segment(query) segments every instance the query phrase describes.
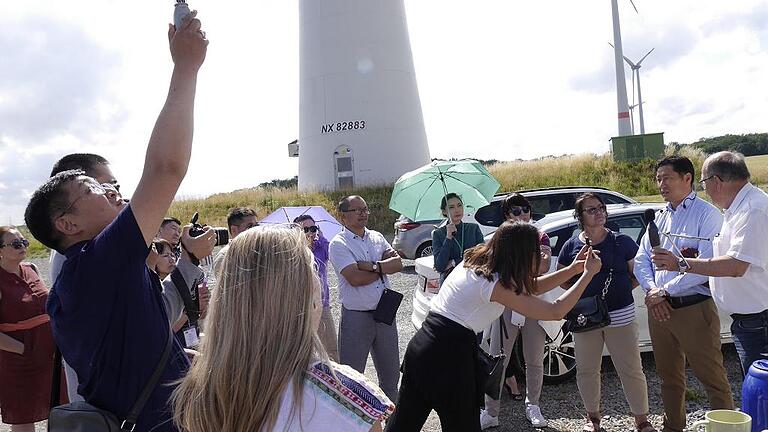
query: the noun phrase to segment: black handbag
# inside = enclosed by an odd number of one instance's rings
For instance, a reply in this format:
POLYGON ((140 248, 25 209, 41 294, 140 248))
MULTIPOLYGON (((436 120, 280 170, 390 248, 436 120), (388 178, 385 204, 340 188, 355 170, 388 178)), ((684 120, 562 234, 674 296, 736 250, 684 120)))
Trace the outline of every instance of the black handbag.
POLYGON ((55 355, 51 399, 51 409, 48 421, 48 432, 106 432, 133 431, 140 413, 158 382, 167 366, 174 337, 169 326, 169 337, 163 353, 155 370, 143 389, 141 394, 134 404, 125 420, 121 421, 112 413, 94 406, 86 402, 80 401, 59 406, 60 385, 62 364, 61 352, 57 349, 55 355))
POLYGON ((506 325, 502 315, 499 319, 500 328, 499 329, 501 349, 500 355, 492 355, 488 353, 479 346, 477 348, 477 376, 479 387, 487 395, 496 401, 500 398, 501 390, 501 384, 504 373, 504 365, 506 356, 503 347, 503 337, 508 337, 506 325))
POLYGON ((395 319, 397 311, 402 301, 404 296, 403 294, 385 287, 373 315, 374 320, 391 326, 395 319))
POLYGON ((608 326, 611 322, 610 316, 607 303, 605 299, 610 285, 612 281, 613 269, 610 269, 601 294, 580 299, 572 309, 565 316, 567 326, 567 330, 573 333, 580 333, 608 326))

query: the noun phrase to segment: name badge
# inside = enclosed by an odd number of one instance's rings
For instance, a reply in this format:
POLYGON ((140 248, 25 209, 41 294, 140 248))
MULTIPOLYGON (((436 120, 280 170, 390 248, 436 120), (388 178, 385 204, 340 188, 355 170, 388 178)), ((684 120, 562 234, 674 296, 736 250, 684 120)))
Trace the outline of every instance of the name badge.
POLYGON ((185 329, 183 333, 185 341, 185 346, 188 348, 194 348, 198 346, 200 342, 197 330, 197 326, 193 325, 185 329))

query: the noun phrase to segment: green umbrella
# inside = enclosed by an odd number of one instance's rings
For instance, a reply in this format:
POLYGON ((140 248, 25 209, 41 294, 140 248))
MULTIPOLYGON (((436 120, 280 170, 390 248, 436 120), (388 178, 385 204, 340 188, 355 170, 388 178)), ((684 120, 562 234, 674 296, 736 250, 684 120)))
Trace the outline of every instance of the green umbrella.
POLYGON ((449 193, 455 193, 460 196, 465 207, 472 207, 477 208, 487 205, 495 192, 499 189, 500 185, 486 169, 477 161, 476 160, 446 161, 438 160, 401 176, 395 184, 391 198, 389 208, 415 221, 434 220, 444 218, 440 209, 440 204, 443 197, 449 193))

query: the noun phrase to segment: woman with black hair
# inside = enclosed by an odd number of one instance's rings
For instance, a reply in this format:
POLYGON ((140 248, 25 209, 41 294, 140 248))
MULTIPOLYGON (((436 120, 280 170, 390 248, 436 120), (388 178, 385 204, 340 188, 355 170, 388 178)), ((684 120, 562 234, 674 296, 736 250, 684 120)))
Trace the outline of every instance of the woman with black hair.
POLYGON ((441 420, 442 431, 480 432, 479 416, 485 377, 478 371, 476 334, 486 328, 503 313, 505 306, 532 318, 551 320, 561 319, 574 305, 593 276, 601 268, 600 259, 585 246, 580 257, 566 269, 537 278, 540 257, 539 234, 534 226, 523 223, 503 223, 489 243, 480 245, 467 251, 465 258, 448 277, 431 304, 431 309, 422 326, 409 343, 402 365, 403 373, 396 411, 386 427, 388 431, 408 432, 420 430, 431 410, 436 410, 441 420), (576 284, 552 303, 534 297, 582 273, 576 284))
MULTIPOLYGON (((632 291, 638 284, 633 275, 634 258, 639 247, 635 241, 627 235, 612 231, 605 226, 608 214, 605 204, 598 194, 584 193, 575 202, 574 215, 583 231, 577 236, 571 238, 563 245, 558 260, 558 268, 569 267, 576 258, 580 249, 590 244, 599 253, 604 267, 594 278, 581 296, 586 297, 604 295, 611 323, 607 326, 573 334, 579 392, 587 412, 587 421, 583 428, 585 432, 600 432, 601 367, 603 348, 607 346, 613 364, 621 380, 626 400, 635 419, 636 429, 640 432, 655 432, 654 428, 647 420, 649 409, 646 378, 643 371, 638 344, 638 326, 635 320, 635 306, 632 291)), ((569 288, 571 281, 567 281, 562 288, 569 288)))
POLYGON ((485 243, 483 235, 478 224, 462 221, 464 214, 463 202, 457 193, 448 193, 442 198, 440 207, 443 215, 447 220, 432 232, 433 262, 434 269, 440 273, 440 281, 441 285, 450 272, 461 262, 465 251, 479 244, 485 243))

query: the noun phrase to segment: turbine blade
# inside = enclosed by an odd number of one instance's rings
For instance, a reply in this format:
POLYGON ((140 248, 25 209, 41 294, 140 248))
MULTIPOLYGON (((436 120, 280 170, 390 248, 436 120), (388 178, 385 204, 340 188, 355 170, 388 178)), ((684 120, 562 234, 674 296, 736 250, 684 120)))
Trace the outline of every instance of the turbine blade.
POLYGON ((637 67, 636 66, 630 59, 625 56, 623 56, 624 59, 633 69, 637 67))
POLYGON ((610 42, 608 42, 609 46, 614 49, 615 49, 614 45, 610 42))
POLYGON ((652 48, 649 52, 638 61, 637 65, 640 66, 640 65, 646 57, 652 53, 655 49, 656 48, 652 48))
POLYGON ((639 14, 639 12, 633 0, 629 0, 635 11, 635 12, 639 14))

